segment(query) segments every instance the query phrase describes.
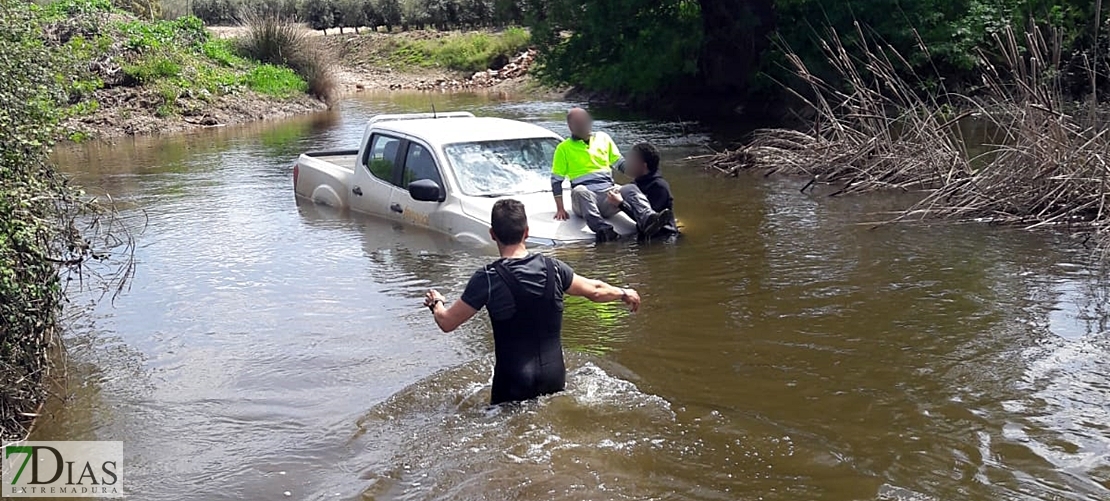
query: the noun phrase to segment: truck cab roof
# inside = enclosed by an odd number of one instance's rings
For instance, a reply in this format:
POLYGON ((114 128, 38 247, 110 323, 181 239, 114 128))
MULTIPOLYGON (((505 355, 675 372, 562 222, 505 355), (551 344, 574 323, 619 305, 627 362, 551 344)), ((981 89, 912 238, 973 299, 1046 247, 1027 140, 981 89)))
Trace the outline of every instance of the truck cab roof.
POLYGON ((505 139, 517 139, 542 137, 559 138, 557 134, 537 125, 511 120, 493 117, 451 117, 449 118, 429 118, 387 121, 373 124, 373 128, 379 131, 403 134, 422 139, 434 147, 441 147, 448 144, 505 139))

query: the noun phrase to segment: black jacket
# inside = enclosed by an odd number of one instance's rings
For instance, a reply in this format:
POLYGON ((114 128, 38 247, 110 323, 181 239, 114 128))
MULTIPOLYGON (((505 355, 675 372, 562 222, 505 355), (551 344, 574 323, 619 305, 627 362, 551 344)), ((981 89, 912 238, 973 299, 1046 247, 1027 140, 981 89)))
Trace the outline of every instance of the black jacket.
POLYGON ((670 216, 660 231, 654 235, 643 235, 652 239, 660 239, 678 235, 677 225, 674 214, 673 198, 669 184, 658 171, 634 178, 634 182, 648 200, 651 207, 657 213, 667 209, 671 210, 670 216))

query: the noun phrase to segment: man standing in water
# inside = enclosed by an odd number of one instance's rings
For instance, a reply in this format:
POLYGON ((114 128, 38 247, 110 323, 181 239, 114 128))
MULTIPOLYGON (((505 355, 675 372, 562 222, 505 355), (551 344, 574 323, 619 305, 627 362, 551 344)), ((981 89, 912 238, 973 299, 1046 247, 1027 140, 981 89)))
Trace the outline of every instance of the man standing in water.
POLYGON ((614 241, 621 237, 606 219, 615 215, 620 211, 607 201, 607 192, 615 186, 612 175, 612 167, 622 162, 621 152, 606 133, 592 131, 592 118, 583 108, 572 108, 567 115, 567 124, 572 136, 558 144, 553 157, 551 181, 556 207, 555 220, 565 220, 570 218, 565 209, 562 190, 564 180, 570 179, 572 190, 571 196, 572 210, 577 216, 585 219, 589 228, 596 234, 598 242, 614 241))
POLYGON ((436 323, 443 332, 451 332, 470 319, 482 308, 486 306, 493 325, 496 358, 490 405, 530 399, 564 390, 565 368, 561 343, 561 332, 564 294, 585 297, 594 302, 623 301, 635 313, 640 305, 640 298, 635 290, 618 288, 597 280, 588 279, 575 274, 569 266, 559 260, 526 250, 524 242, 528 235, 528 224, 524 205, 519 201, 508 199, 496 202, 492 210, 490 235, 497 244, 501 258, 476 272, 469 281, 460 299, 447 307, 443 296, 434 289, 427 292, 424 304, 431 309, 436 323))

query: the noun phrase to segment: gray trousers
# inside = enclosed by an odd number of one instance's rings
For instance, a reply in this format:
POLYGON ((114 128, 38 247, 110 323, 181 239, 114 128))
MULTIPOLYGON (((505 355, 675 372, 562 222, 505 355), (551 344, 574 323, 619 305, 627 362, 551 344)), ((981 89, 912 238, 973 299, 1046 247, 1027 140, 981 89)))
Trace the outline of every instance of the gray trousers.
POLYGON ((644 228, 650 215, 655 213, 651 206, 649 201, 636 184, 628 184, 621 186, 620 191, 623 199, 629 206, 632 210, 632 217, 639 228, 644 228))
POLYGON ((607 201, 607 192, 593 192, 583 185, 572 188, 571 197, 571 206, 574 214, 586 220, 588 226, 593 232, 598 233, 607 229, 612 229, 612 225, 605 219, 616 215, 620 210, 607 201))

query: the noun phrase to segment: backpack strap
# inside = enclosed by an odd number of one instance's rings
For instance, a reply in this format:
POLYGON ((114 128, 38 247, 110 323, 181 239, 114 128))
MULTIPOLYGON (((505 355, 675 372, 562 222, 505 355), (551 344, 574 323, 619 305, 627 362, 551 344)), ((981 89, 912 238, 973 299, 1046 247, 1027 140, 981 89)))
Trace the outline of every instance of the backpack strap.
POLYGON ((515 276, 504 264, 503 259, 496 262, 492 265, 494 269, 508 288, 515 301, 519 301, 528 297, 519 281, 515 276))
MULTIPOLYGON (((506 267, 503 259, 495 262, 492 267, 509 289, 515 300, 534 298, 535 296, 526 293, 518 278, 506 267)), ((555 291, 557 275, 555 268, 554 260, 541 254, 540 259, 544 260, 546 278, 545 289, 542 297, 547 298, 551 298, 555 297, 555 291)))
POLYGON ((555 298, 555 290, 557 274, 556 275, 554 260, 546 256, 541 254, 541 259, 543 259, 545 263, 546 273, 545 298, 555 298))

